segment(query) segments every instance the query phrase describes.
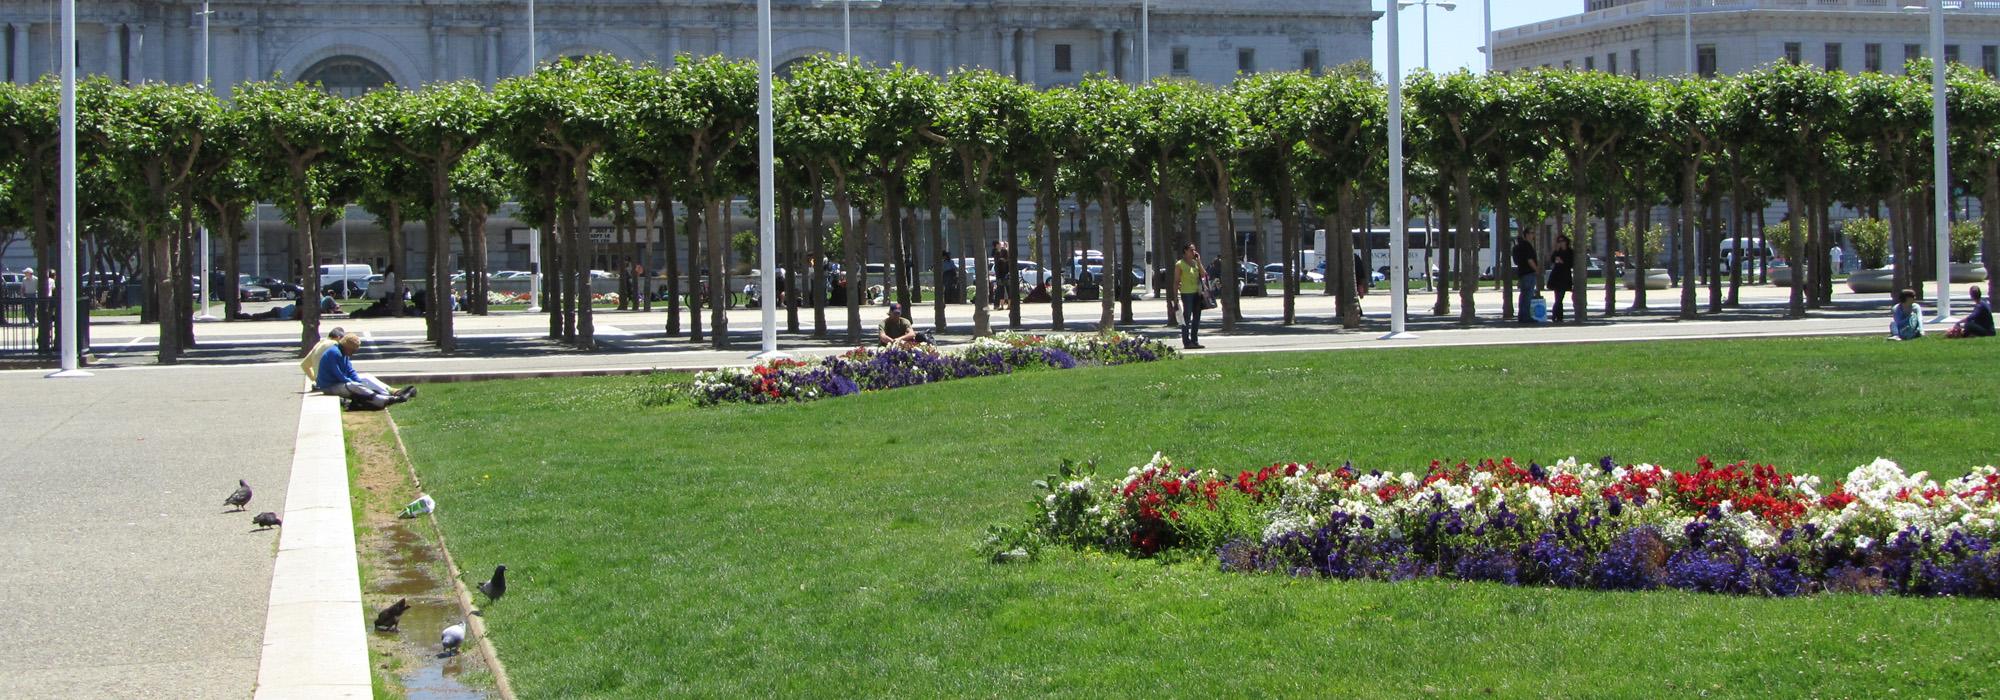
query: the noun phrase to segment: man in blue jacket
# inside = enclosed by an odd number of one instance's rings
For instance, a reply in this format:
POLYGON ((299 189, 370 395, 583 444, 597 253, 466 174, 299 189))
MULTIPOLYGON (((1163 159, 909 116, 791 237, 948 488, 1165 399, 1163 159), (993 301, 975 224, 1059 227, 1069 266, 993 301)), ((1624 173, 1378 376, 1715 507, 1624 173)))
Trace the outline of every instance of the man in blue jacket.
POLYGON ((386 393, 378 390, 354 371, 350 358, 360 349, 361 339, 358 334, 349 334, 342 337, 337 345, 327 349, 321 358, 314 386, 322 393, 339 396, 375 409, 381 409, 394 404, 410 400, 415 394, 414 386, 386 393))

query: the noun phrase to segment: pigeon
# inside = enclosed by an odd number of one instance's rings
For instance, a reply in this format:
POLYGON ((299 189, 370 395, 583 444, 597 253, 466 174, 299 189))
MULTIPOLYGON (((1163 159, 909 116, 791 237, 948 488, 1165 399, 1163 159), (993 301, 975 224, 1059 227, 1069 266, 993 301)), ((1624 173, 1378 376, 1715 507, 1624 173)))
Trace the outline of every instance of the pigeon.
POLYGON ((503 564, 496 567, 491 579, 480 584, 478 588, 490 601, 496 601, 505 595, 506 589, 505 575, 507 567, 503 564))
POLYGON ((374 628, 378 631, 397 631, 400 617, 410 606, 406 599, 399 599, 396 603, 380 611, 374 621, 374 628))
POLYGON ((445 628, 441 633, 440 642, 444 653, 440 653, 440 658, 452 656, 456 654, 466 635, 466 627, 464 621, 445 628))
POLYGON ((426 494, 420 492, 417 499, 406 506, 397 517, 403 519, 415 518, 433 512, 436 506, 435 500, 426 494))
POLYGON ((241 511, 245 510, 245 506, 252 498, 253 492, 245 480, 239 480, 239 488, 235 490, 232 494, 225 499, 224 505, 233 506, 235 511, 241 511))
POLYGON ((253 516, 253 524, 260 526, 260 530, 282 525, 282 521, 276 513, 272 512, 263 512, 253 516))

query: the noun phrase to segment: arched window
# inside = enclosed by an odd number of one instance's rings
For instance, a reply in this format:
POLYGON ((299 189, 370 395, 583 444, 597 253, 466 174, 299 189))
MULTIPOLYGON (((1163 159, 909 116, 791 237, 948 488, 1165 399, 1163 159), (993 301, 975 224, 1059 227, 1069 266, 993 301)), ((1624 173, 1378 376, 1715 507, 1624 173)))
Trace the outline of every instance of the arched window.
POLYGON ((324 59, 302 73, 299 82, 311 84, 316 83, 326 92, 333 95, 349 98, 357 97, 371 90, 392 84, 393 80, 385 70, 375 63, 364 58, 350 55, 344 55, 324 59))

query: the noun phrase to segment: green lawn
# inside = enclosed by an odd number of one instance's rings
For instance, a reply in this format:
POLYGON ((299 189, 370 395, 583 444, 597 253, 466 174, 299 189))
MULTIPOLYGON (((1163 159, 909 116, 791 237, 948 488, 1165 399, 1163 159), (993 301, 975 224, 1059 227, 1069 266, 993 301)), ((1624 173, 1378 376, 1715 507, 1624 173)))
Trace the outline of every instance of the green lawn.
POLYGON ((2000 672, 2000 602, 1831 596, 1778 600, 1667 592, 1615 593, 1507 587, 1495 584, 1333 582, 1220 573, 1207 563, 1170 565, 1061 550, 1026 565, 988 565, 974 551, 988 524, 1019 522, 1036 480, 1063 458, 1094 459, 1117 475, 1161 449, 1185 467, 1254 468, 1278 460, 1354 461, 1361 468, 1418 469, 1434 458, 1605 456, 1688 467, 1699 454, 1764 461, 1834 477, 1881 454, 1946 477, 1999 458, 1990 416, 2000 415, 1991 341, 1890 343, 1868 338, 1243 355, 962 381, 803 405, 709 409, 644 407, 639 398, 662 377, 437 384, 395 413, 460 562, 470 570, 508 563, 511 593, 486 613, 502 658, 523 696, 701 696, 1450 697, 1489 692, 1508 697, 1813 696, 1965 697, 1991 693, 2000 672))

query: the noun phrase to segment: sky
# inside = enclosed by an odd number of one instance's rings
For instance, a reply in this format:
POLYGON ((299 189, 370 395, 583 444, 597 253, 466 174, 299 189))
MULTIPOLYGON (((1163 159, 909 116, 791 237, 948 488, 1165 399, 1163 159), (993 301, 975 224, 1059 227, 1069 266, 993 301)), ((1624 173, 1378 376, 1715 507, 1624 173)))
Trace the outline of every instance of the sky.
MULTIPOLYGON (((1492 1, 1494 31, 1583 12, 1584 0, 1457 0, 1457 9, 1449 12, 1436 7, 1429 8, 1431 56, 1432 71, 1445 72, 1463 67, 1476 72, 1484 71, 1485 57, 1481 50, 1484 44, 1483 2, 1492 1)), ((1423 65, 1423 6, 1413 6, 1402 11, 1400 19, 1402 67, 1406 73, 1423 65)), ((1386 16, 1375 23, 1374 60, 1378 70, 1386 70, 1387 35, 1386 16)), ((1395 0, 1377 0, 1374 4, 1379 11, 1395 0)))

